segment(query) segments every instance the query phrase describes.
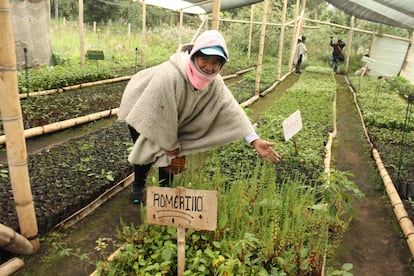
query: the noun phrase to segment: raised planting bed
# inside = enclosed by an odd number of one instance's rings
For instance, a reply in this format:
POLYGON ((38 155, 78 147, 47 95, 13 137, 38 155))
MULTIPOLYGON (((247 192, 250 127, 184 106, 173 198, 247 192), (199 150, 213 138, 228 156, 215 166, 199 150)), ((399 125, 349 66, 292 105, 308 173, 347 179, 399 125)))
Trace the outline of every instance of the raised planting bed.
MULTIPOLYGON (((301 75, 300 80, 277 101, 257 124, 257 132, 265 139, 277 141, 276 149, 282 154, 282 161, 279 165, 265 162, 243 141, 233 143, 212 151, 208 157, 203 156, 198 160, 193 160, 189 167, 173 184, 195 189, 215 189, 219 192, 217 229, 213 231, 199 231, 192 229, 186 230, 186 262, 184 275, 319 275, 323 274, 324 258, 335 249, 352 216, 352 199, 362 197, 355 184, 349 181, 344 173, 332 171, 330 177, 322 172, 324 168, 325 143, 333 126, 333 103, 335 96, 336 86, 332 75, 309 74, 301 75), (297 135, 298 152, 291 142, 285 142, 281 130, 281 122, 298 108, 301 112, 305 128, 297 135), (318 83, 318 90, 311 89, 318 83)), ((143 223, 138 229, 132 225, 125 226, 117 237, 124 242, 122 248, 109 261, 99 262, 97 266, 99 272, 105 275, 112 274, 156 275, 155 274, 175 275, 177 268, 176 228, 143 223)), ((141 206, 142 218, 144 218, 145 207, 141 206)))
MULTIPOLYGON (((35 210, 40 234, 44 234, 50 230, 57 224, 67 217, 85 206, 115 184, 133 172, 127 161, 128 149, 131 145, 128 129, 123 123, 115 122, 111 126, 93 131, 88 134, 34 155, 28 156, 28 166, 35 210)), ((0 178, 0 199, 2 206, 0 213, 0 222, 16 230, 19 229, 11 188, 6 168, 8 164, 2 164, 2 174, 0 178)))
MULTIPOLYGON (((66 120, 72 118, 80 117, 86 115, 115 108, 119 107, 120 101, 127 82, 122 81, 109 84, 99 85, 76 90, 56 93, 47 95, 35 96, 27 98, 21 100, 22 111, 25 128, 32 128, 66 120)), ((4 134, 2 124, 0 124, 0 134, 4 134)))

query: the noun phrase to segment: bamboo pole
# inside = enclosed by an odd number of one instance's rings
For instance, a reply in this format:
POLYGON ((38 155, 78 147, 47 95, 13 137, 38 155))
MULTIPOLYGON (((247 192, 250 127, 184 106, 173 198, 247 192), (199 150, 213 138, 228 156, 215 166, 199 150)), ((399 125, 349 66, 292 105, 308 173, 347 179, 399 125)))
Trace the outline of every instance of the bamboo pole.
POLYGON ((21 235, 17 233, 11 228, 4 225, 0 223, 0 246, 10 252, 18 254, 28 255, 33 253, 33 245, 26 238, 21 235))
POLYGON ((79 26, 80 44, 80 51, 81 65, 85 65, 85 58, 86 60, 85 53, 85 38, 84 29, 83 10, 83 0, 78 0, 78 6, 79 22, 79 26))
POLYGON ((0 31, 2 39, 0 41, 0 109, 3 122, 4 132, 7 138, 6 147, 10 178, 20 229, 24 237, 28 238, 31 242, 35 251, 39 249, 38 229, 28 173, 26 145, 23 132, 23 124, 22 113, 18 93, 18 87, 16 70, 16 57, 10 7, 9 1, 2 0, 0 3, 0 31))
MULTIPOLYGON (((273 26, 280 27, 281 25, 280 23, 276 23, 268 22, 264 23, 259 21, 254 21, 250 22, 250 20, 246 20, 230 19, 226 19, 220 18, 219 20, 223 22, 238 23, 244 23, 248 24, 252 23, 253 24, 260 25, 264 24, 268 26, 273 26)), ((293 22, 289 22, 285 25, 289 25, 293 24, 293 22)))
POLYGON ((355 21, 355 17, 353 15, 351 18, 349 35, 348 36, 348 42, 347 40, 348 48, 347 46, 348 50, 346 56, 345 71, 347 74, 349 70, 349 66, 351 51, 352 47, 353 33, 355 21))
POLYGON ((336 118, 337 118, 336 113, 336 104, 337 98, 335 93, 333 104, 333 130, 329 135, 327 143, 325 147, 325 153, 324 168, 324 172, 329 174, 331 169, 331 165, 330 167, 331 162, 332 148, 333 142, 336 137, 337 133, 337 129, 336 118))
POLYGON ((412 30, 410 34, 410 42, 407 49, 402 66, 398 75, 400 75, 405 69, 408 63, 408 60, 410 56, 411 50, 412 46, 413 48, 414 38, 414 31, 412 30))
POLYGON ((290 59, 291 59, 293 65, 294 52, 297 44, 297 42, 298 38, 300 37, 301 29, 302 29, 301 27, 303 23, 304 13, 304 12, 302 9, 300 16, 299 15, 296 31, 294 34, 294 39, 295 41, 292 48, 292 55, 290 59))
POLYGON ((248 61, 250 61, 251 55, 252 36, 253 28, 254 10, 254 5, 251 5, 250 13, 249 30, 248 50, 248 61))
POLYGON ((5 263, 0 266, 0 275, 13 275, 13 273, 17 271, 24 266, 24 262, 22 259, 14 257, 15 258, 13 258, 9 260, 5 263))
POLYGON ((393 210, 403 232, 412 255, 414 258, 414 226, 408 215, 396 189, 383 163, 377 150, 373 148, 372 154, 375 160, 380 174, 383 180, 384 185, 389 198, 393 207, 393 210))
POLYGON ((212 17, 212 29, 215 30, 219 30, 219 23, 220 15, 221 1, 219 0, 214 0, 213 6, 212 17))
POLYGON ((297 37, 296 33, 298 28, 299 12, 300 0, 297 0, 295 8, 295 14, 293 32, 291 44, 290 55, 289 62, 288 66, 290 72, 292 69, 294 54, 297 42, 297 37))
POLYGON ((141 63, 145 68, 146 58, 145 60, 146 50, 146 30, 147 32, 146 23, 146 5, 145 0, 143 0, 142 3, 142 52, 141 59, 141 63))
MULTIPOLYGON (((66 129, 71 127, 80 125, 94 121, 103 118, 109 117, 117 114, 120 108, 114 108, 116 109, 111 109, 87 115, 58 122, 46 125, 36 127, 24 130, 23 134, 26 139, 51 133, 66 129)), ((0 135, 0 144, 5 144, 7 135, 0 135)))
POLYGON ((300 27, 300 31, 299 34, 302 34, 303 32, 303 27, 305 16, 304 17, 306 6, 306 0, 301 0, 303 1, 302 4, 301 11, 302 9, 301 24, 298 26, 300 27))
POLYGON ((277 79, 280 79, 281 75, 282 65, 283 53, 284 37, 286 25, 287 4, 287 0, 282 0, 283 4, 282 21, 282 26, 280 32, 279 41, 278 58, 277 75, 277 79))
POLYGON ((28 97, 30 97, 46 95, 63 92, 70 91, 77 89, 81 89, 87 87, 98 85, 108 84, 117 82, 124 81, 131 79, 131 76, 122 76, 124 77, 119 77, 111 79, 102 80, 74 85, 66 87, 47 90, 34 92, 26 93, 20 93, 19 95, 20 99, 24 99, 28 97))
POLYGON ((184 11, 182 10, 180 10, 179 25, 179 45, 182 45, 182 37, 183 27, 183 23, 184 11))
POLYGON ((267 21, 267 17, 269 1, 268 0, 264 0, 264 5, 262 18, 262 22, 260 40, 259 49, 258 62, 256 75, 255 88, 255 95, 259 95, 260 89, 260 85, 262 69, 263 57, 264 53, 264 49, 266 30, 266 26, 265 22, 267 21))
MULTIPOLYGON (((392 35, 384 34, 379 34, 372 31, 364 30, 356 28, 354 28, 353 32, 359 32, 367 34, 371 34, 389 38, 397 40, 409 42, 411 40, 408 38, 400 37, 392 35)), ((304 20, 311 22, 329 26, 336 27, 344 29, 350 29, 350 27, 337 24, 323 21, 313 19, 305 18, 304 20)))

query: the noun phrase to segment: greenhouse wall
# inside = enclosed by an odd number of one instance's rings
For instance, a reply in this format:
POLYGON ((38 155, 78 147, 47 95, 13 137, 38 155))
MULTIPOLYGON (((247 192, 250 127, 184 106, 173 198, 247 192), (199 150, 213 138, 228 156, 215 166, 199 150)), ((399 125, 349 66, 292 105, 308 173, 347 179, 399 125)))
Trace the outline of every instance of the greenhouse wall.
POLYGON ((24 49, 27 48, 27 65, 30 67, 36 67, 44 65, 50 65, 51 59, 50 26, 50 5, 49 0, 44 0, 30 1, 26 0, 22 1, 18 0, 10 0, 12 15, 13 30, 16 50, 16 59, 17 66, 21 68, 25 65, 25 54, 24 49))
POLYGON ((370 65, 370 69, 369 76, 397 76, 400 72, 405 59, 409 44, 410 42, 393 39, 392 38, 375 36, 374 42, 372 48, 370 52, 370 57, 376 61, 370 65))

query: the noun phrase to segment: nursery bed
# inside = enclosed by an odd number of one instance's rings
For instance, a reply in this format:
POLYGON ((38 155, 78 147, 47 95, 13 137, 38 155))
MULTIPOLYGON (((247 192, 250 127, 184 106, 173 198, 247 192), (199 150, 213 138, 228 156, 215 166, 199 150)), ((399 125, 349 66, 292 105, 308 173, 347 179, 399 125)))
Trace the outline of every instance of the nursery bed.
MULTIPOLYGON (((132 223, 139 224, 140 220, 140 214, 136 206, 129 204, 127 196, 129 191, 124 191, 118 196, 100 208, 92 215, 77 225, 70 229, 61 233, 64 236, 60 242, 65 244, 61 249, 62 253, 67 248, 78 250, 80 255, 86 252, 90 258, 96 259, 102 258, 102 255, 94 249, 97 239, 104 237, 110 239, 114 239, 113 235, 117 227, 121 225, 121 219, 126 223, 132 223)), ((124 173, 119 174, 119 178, 130 173, 131 169, 126 162, 126 155, 129 141, 129 137, 125 126, 121 124, 115 123, 108 128, 104 128, 90 133, 90 139, 86 144, 100 145, 105 148, 111 148, 113 152, 98 158, 97 151, 93 153, 89 152, 86 156, 92 156, 99 161, 94 165, 87 165, 81 160, 76 162, 77 166, 73 166, 79 169, 79 175, 83 175, 89 180, 93 178, 106 182, 107 173, 113 170, 111 163, 110 167, 105 166, 106 162, 98 162, 106 159, 120 164, 119 170, 124 173), (89 175, 92 171, 97 172, 101 172, 101 174, 89 175), (109 138, 118 133, 119 138, 109 138)), ((54 262, 47 258, 50 253, 57 250, 53 242, 44 244, 39 253, 26 259, 27 266, 16 274, 19 275, 35 275, 40 272, 63 275, 87 275, 95 269, 91 263, 96 263, 96 261, 81 260, 77 257, 69 254, 62 256, 58 262, 54 262)), ((88 190, 101 190, 105 184, 98 184, 98 182, 91 181, 85 191, 88 190)), ((261 102, 251 108, 254 114, 262 112, 265 108, 266 104, 261 102)), ((39 159, 28 160, 31 164, 42 161, 45 155, 39 154, 39 159)), ((400 246, 399 250, 405 251, 399 244, 387 244, 387 248, 400 246)), ((50 220, 46 220, 43 224, 47 228, 53 224, 50 220)), ((82 147, 75 140, 71 144, 78 148, 82 147)), ((298 76, 293 76, 288 80, 293 82, 297 80, 298 76)), ((67 169, 68 162, 62 160, 61 164, 67 169)), ((65 217, 61 213, 57 212, 55 217, 65 217)), ((60 174, 55 170, 52 177, 60 174)), ((265 99, 271 101, 272 98, 266 96, 265 99)), ((59 178, 56 178, 55 183, 59 183, 59 178)), ((277 90, 283 90, 283 87, 278 87, 277 90)), ((393 274, 396 275, 410 275, 408 274, 393 274)), ((271 96, 278 97, 278 93, 271 96)), ((81 191, 75 192, 79 195, 81 191)), ((55 152, 52 149, 48 152, 55 152)), ((341 156, 341 158, 346 158, 346 156, 341 156)), ((118 175, 114 177, 118 180, 118 175)), ((45 211, 54 212, 46 209, 45 211)), ((287 87, 290 84, 286 82, 287 87)), ((359 225, 361 228, 365 225, 359 225)), ((88 150, 88 146, 84 147, 88 150)), ((365 231, 361 229, 357 231, 365 231)))

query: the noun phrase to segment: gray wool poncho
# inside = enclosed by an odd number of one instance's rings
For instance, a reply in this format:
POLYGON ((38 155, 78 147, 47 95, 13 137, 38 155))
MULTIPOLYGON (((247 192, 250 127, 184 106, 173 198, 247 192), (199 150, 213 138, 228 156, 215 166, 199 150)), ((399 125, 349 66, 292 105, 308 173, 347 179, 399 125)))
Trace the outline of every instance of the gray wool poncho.
POLYGON ((121 103, 118 115, 120 121, 124 121, 135 129, 140 134, 130 154, 128 159, 131 164, 145 164, 154 163, 158 167, 168 166, 173 157, 167 156, 164 150, 172 150, 176 148, 180 148, 179 156, 186 156, 211 149, 242 138, 249 134, 254 132, 253 126, 245 113, 226 86, 221 76, 217 75, 205 90, 195 90, 186 76, 185 60, 189 55, 180 49, 167 61, 161 64, 141 71, 134 75, 126 87, 121 103))

